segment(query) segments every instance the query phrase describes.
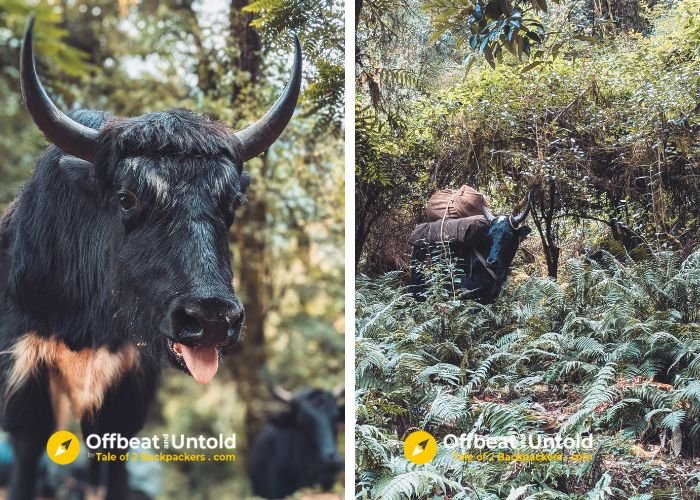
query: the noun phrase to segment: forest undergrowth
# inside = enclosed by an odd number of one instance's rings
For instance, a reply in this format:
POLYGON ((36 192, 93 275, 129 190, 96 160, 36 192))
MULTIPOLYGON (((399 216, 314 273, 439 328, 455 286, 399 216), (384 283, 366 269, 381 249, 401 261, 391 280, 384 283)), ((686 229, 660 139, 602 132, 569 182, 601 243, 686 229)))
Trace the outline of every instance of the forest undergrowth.
MULTIPOLYGON (((436 277, 427 300, 419 303, 408 292, 401 271, 373 278, 358 276, 356 302, 356 434, 357 498, 534 499, 673 498, 700 499, 700 250, 683 259, 673 252, 658 252, 643 260, 619 259, 600 251, 597 259, 573 258, 564 263, 559 280, 517 273, 495 304, 483 306, 470 300, 456 300, 436 277), (483 462, 458 460, 440 440, 446 435, 465 432, 486 436, 533 435, 561 436, 592 435, 594 439, 590 460, 574 461, 565 453, 562 460, 538 462, 495 461, 483 462), (426 465, 414 465, 404 457, 402 439, 418 428, 429 431, 438 441, 437 457, 426 465)), ((533 452, 525 445, 508 452, 533 452)))

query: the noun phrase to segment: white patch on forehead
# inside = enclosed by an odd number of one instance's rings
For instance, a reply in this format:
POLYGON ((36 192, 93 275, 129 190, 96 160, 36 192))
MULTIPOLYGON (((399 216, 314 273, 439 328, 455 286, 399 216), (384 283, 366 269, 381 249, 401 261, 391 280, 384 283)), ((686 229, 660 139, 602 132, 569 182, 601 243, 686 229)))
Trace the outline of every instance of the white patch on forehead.
POLYGON ((497 216, 494 222, 502 222, 507 220, 507 217, 502 215, 501 216, 497 216))
POLYGON ((218 197, 232 189, 235 184, 234 180, 237 172, 234 166, 229 164, 222 165, 223 168, 220 169, 220 174, 215 177, 212 189, 212 196, 218 197))
POLYGON ((128 170, 132 172, 134 177, 139 184, 139 188, 148 190, 154 193, 158 202, 165 201, 169 193, 169 185, 165 179, 152 169, 144 166, 137 158, 128 158, 123 162, 123 166, 128 170))
POLYGON ((155 193, 157 201, 163 201, 167 198, 169 191, 169 186, 167 182, 160 176, 156 172, 149 171, 145 173, 144 179, 149 186, 150 189, 155 193))
POLYGON ((123 159, 122 165, 125 169, 129 170, 137 174, 141 171, 142 168, 136 158, 128 158, 124 160, 123 159))
POLYGON ((229 194, 233 194, 240 198, 240 173, 235 164, 225 157, 215 159, 209 158, 186 158, 179 161, 183 162, 176 166, 180 173, 174 171, 171 179, 167 172, 161 173, 157 167, 158 161, 135 157, 123 159, 122 166, 137 183, 136 188, 153 194, 157 204, 169 205, 181 199, 184 192, 195 193, 216 200, 229 194))

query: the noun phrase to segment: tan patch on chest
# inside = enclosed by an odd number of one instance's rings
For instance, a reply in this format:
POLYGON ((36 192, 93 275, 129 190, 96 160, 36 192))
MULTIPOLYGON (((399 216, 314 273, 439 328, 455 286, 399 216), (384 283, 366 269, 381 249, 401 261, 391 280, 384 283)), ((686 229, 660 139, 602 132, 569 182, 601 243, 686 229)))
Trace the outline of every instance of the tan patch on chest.
POLYGON ((129 371, 138 367, 138 349, 133 345, 116 352, 111 352, 105 347, 83 349, 79 351, 70 350, 61 340, 42 338, 31 332, 22 337, 12 349, 14 363, 7 382, 6 391, 9 396, 42 366, 46 368, 49 378, 49 386, 55 417, 60 417, 60 400, 66 397, 70 402, 74 415, 78 418, 91 415, 102 405, 107 390, 114 385, 129 371))

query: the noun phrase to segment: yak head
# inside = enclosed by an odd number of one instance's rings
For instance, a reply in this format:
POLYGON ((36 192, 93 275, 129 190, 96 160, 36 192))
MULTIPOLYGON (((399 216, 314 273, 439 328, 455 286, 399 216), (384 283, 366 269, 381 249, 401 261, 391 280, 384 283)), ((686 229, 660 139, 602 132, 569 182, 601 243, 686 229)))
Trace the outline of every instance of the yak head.
POLYGON ((337 402, 345 394, 342 386, 331 391, 316 389, 310 389, 294 394, 276 385, 270 385, 268 381, 268 386, 274 397, 288 405, 287 410, 272 416, 270 421, 277 426, 292 428, 305 437, 305 441, 310 444, 307 449, 308 453, 316 458, 321 472, 332 474, 342 469, 343 463, 337 447, 337 425, 344 420, 344 407, 337 402))
POLYGON ((157 357, 192 375, 199 383, 207 383, 216 373, 222 353, 239 340, 245 312, 233 289, 228 233, 250 180, 242 164, 266 150, 284 130, 292 115, 298 98, 301 80, 301 49, 295 36, 295 55, 291 79, 281 96, 264 117, 236 134, 221 123, 184 110, 153 113, 133 118, 116 118, 95 112, 80 112, 67 117, 48 97, 36 74, 32 43, 33 19, 30 19, 23 41, 20 69, 23 99, 35 123, 49 141, 59 148, 48 151, 57 161, 44 162, 44 171, 35 174, 34 184, 43 183, 32 201, 51 200, 41 217, 46 227, 42 234, 56 233, 52 244, 45 245, 37 259, 52 260, 54 279, 38 276, 31 285, 31 273, 25 273, 23 288, 43 286, 44 297, 53 302, 35 313, 55 331, 74 329, 69 343, 81 346, 98 338, 111 345, 128 342, 151 348, 157 357), (66 326, 64 318, 83 310, 88 316, 66 326), (81 342, 75 340, 79 328, 92 329, 81 342), (51 308, 64 309, 50 321, 51 308))
POLYGON ((489 225, 487 231, 488 237, 491 243, 490 247, 490 251, 485 264, 494 272, 499 275, 503 275, 511 264, 520 243, 531 231, 530 227, 526 225, 521 225, 528 215, 530 208, 530 194, 528 194, 526 203, 521 213, 515 215, 503 216, 494 216, 482 202, 481 210, 489 225))

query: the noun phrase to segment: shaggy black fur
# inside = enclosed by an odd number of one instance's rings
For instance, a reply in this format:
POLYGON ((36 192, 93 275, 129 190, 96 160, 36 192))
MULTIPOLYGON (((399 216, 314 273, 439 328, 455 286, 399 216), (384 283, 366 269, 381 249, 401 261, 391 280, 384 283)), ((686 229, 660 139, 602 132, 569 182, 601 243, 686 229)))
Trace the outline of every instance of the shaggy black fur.
POLYGON ((256 437, 251 446, 249 472, 254 494, 261 497, 274 499, 285 498, 301 488, 319 485, 327 491, 334 485, 336 474, 343 468, 343 462, 338 452, 336 427, 343 419, 343 407, 339 406, 334 395, 330 392, 318 389, 313 389, 302 392, 294 397, 286 411, 271 416, 268 424, 256 437))
MULTIPOLYGON (((237 207, 243 202, 249 176, 243 171, 238 139, 223 125, 182 109, 125 119, 113 118, 99 111, 82 111, 71 114, 74 120, 101 131, 95 165, 67 156, 54 145, 39 159, 31 178, 0 221, 0 351, 7 353, 21 336, 31 331, 42 337, 60 339, 72 350, 107 346, 112 352, 131 344, 140 346, 140 370, 126 375, 117 386, 111 388, 95 418, 82 421, 83 432, 120 432, 129 436, 141 429, 156 386, 160 367, 166 360, 179 369, 185 369, 169 347, 169 341, 188 343, 192 319, 182 313, 193 304, 205 304, 209 313, 234 317, 227 329, 201 341, 205 345, 220 346, 220 352, 239 340, 244 311, 233 290, 227 232, 237 207)), ((40 367, 36 375, 4 404, 3 426, 12 436, 18 461, 11 498, 31 498, 35 463, 55 425, 49 401, 45 367, 40 367)), ((123 469, 116 465, 111 480, 110 498, 123 498, 123 469)), ((11 355, 0 355, 0 377, 4 387, 12 362, 11 355)))

